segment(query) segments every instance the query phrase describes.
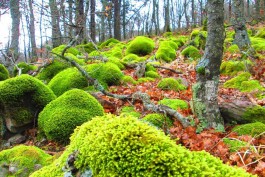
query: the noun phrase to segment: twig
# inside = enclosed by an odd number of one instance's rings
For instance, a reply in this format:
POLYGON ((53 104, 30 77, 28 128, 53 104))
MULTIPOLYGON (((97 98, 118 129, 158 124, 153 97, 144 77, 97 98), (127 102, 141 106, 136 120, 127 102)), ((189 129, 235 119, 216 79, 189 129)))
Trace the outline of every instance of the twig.
POLYGON ((180 71, 177 71, 173 69, 161 66, 156 65, 152 65, 153 67, 158 68, 164 69, 168 70, 177 74, 184 74, 180 71))

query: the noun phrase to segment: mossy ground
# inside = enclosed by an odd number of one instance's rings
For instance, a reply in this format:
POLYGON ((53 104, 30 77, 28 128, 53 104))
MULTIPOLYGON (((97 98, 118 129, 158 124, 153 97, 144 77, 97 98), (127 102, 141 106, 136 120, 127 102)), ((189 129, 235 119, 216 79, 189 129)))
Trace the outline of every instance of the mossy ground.
POLYGON ((259 134, 259 136, 265 133, 265 124, 260 122, 254 122, 256 123, 243 124, 235 127, 232 131, 237 133, 239 135, 247 135, 256 136, 256 138, 259 134))
POLYGON ((178 99, 169 99, 165 98, 161 100, 157 103, 165 105, 171 108, 176 110, 177 109, 187 109, 188 107, 187 101, 186 103, 185 101, 178 99))

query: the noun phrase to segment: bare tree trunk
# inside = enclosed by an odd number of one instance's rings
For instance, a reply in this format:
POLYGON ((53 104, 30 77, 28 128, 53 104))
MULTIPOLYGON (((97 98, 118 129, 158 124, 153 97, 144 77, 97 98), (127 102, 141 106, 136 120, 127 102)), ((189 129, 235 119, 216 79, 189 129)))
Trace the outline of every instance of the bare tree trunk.
POLYGON ((69 10, 68 15, 69 20, 68 33, 68 34, 71 39, 73 35, 74 37, 73 32, 73 0, 68 0, 68 4, 69 8, 68 6, 69 10))
POLYGON ((167 0, 166 1, 164 5, 165 11, 165 24, 164 31, 166 32, 170 32, 171 31, 170 28, 170 17, 169 13, 171 12, 169 12, 170 6, 170 2, 171 1, 167 0))
POLYGON ((90 14, 91 12, 90 19, 90 36, 93 41, 95 41, 96 37, 96 31, 95 16, 95 0, 91 0, 90 5, 90 14))
POLYGON ((186 28, 188 29, 190 27, 190 23, 188 13, 188 5, 187 0, 184 0, 184 13, 186 21, 186 28))
POLYGON ((247 0, 247 7, 246 5, 247 9, 247 18, 250 18, 250 0, 247 0))
POLYGON ((114 21, 114 38, 120 40, 121 40, 121 32, 120 27, 121 29, 120 20, 120 4, 119 0, 114 0, 114 18, 115 16, 114 21))
POLYGON ((229 16, 228 14, 228 20, 231 21, 232 13, 232 0, 229 0, 228 10, 229 12, 228 11, 229 16))
MULTIPOLYGON (((61 6, 60 11, 60 13, 62 17, 63 29, 63 35, 64 37, 68 37, 67 30, 68 32, 67 25, 66 18, 67 20, 66 15, 66 11, 64 3, 65 3, 65 0, 61 0, 60 3, 60 8, 61 6)), ((65 42, 63 39, 62 42, 65 42)))
MULTIPOLYGON (((43 46, 43 42, 42 29, 42 25, 43 11, 43 7, 44 9, 43 5, 43 1, 45 0, 42 0, 41 3, 40 18, 39 22, 40 20, 39 24, 40 22, 39 26, 40 38, 40 48, 42 51, 43 46)), ((43 52, 40 52, 40 56, 42 59, 43 52)))
POLYGON ((34 21, 35 21, 33 9, 32 2, 33 4, 32 0, 30 0, 28 1, 30 13, 30 17, 29 30, 30 34, 31 48, 31 55, 32 57, 31 62, 35 62, 37 58, 37 54, 36 52, 37 48, 36 46, 35 31, 35 25, 34 21))
POLYGON ((20 1, 18 0, 10 0, 10 11, 12 22, 11 35, 11 39, 10 52, 12 49, 13 56, 14 54, 14 59, 17 60, 19 56, 19 38, 20 32, 19 28, 20 22, 20 18, 21 14, 19 8, 20 5, 19 4, 20 1))
POLYGON ((196 24, 195 13, 195 4, 194 0, 191 0, 191 10, 192 22, 192 26, 194 26, 195 28, 196 24))
POLYGON ((76 11, 75 22, 76 27, 75 31, 75 35, 78 35, 79 33, 79 38, 77 42, 77 44, 83 43, 82 42, 84 39, 85 18, 84 17, 84 0, 76 0, 76 9, 77 7, 76 11))
POLYGON ((207 23, 208 29, 208 35, 206 43, 206 47, 204 55, 197 65, 196 67, 197 79, 197 83, 193 85, 193 104, 194 110, 196 115, 200 121, 200 128, 210 128, 210 127, 221 130, 224 130, 224 124, 223 119, 221 116, 217 100, 219 78, 220 70, 219 70, 221 63, 223 53, 224 31, 224 0, 210 0, 207 5, 208 15, 208 19, 207 23))
POLYGON ((122 19, 123 27, 123 38, 125 41, 126 37, 126 4, 125 0, 123 0, 123 6, 122 17, 123 21, 122 19))
POLYGON ((255 19, 258 21, 260 21, 260 0, 255 0, 255 19))
POLYGON ((159 1, 157 1, 156 4, 156 19, 157 23, 156 21, 157 27, 157 35, 161 34, 160 33, 160 29, 159 26, 160 28, 159 14, 159 1))
POLYGON ((49 4, 51 13, 52 31, 52 41, 53 47, 57 47, 57 46, 61 45, 61 35, 59 23, 59 12, 57 7, 56 0, 49 0, 49 4))

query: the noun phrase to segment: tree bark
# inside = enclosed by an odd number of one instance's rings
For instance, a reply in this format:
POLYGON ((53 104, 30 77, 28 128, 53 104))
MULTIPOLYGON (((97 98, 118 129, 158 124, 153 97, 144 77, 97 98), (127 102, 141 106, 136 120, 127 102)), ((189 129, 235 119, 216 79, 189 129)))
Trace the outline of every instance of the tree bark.
POLYGON ((96 36, 96 30, 95 15, 95 0, 91 0, 90 5, 90 13, 91 11, 90 20, 90 35, 91 39, 95 42, 96 36))
POLYGON ((170 5, 170 1, 168 0, 166 0, 165 9, 165 24, 164 31, 166 32, 170 32, 171 31, 170 28, 170 11, 169 13, 170 5))
POLYGON ((188 14, 187 10, 188 12, 188 4, 187 0, 184 0, 184 13, 186 21, 186 28, 188 29, 190 27, 190 23, 188 14))
POLYGON ((193 106, 195 114, 200 121, 200 128, 214 128, 220 130, 224 130, 224 122, 219 109, 217 99, 218 85, 219 81, 220 67, 223 54, 224 30, 224 0, 210 0, 207 5, 208 15, 208 19, 207 23, 208 29, 208 35, 206 43, 206 47, 204 55, 197 65, 196 68, 197 77, 196 79, 197 83, 193 85, 193 106))
POLYGON ((260 0, 255 0, 255 19, 258 21, 260 21, 260 0))
POLYGON ((119 0, 114 0, 114 38, 118 40, 121 40, 121 31, 120 27, 121 29, 120 20, 120 4, 119 0))
POLYGON ((30 19, 29 30, 30 34, 31 48, 31 54, 32 58, 31 62, 35 62, 37 58, 37 54, 36 51, 37 49, 36 45, 35 32, 35 25, 34 21, 35 21, 33 9, 32 3, 34 2, 31 0, 28 1, 30 12, 30 19))
POLYGON ((74 37, 73 32, 73 0, 69 0, 68 2, 68 6, 69 12, 68 11, 69 24, 71 25, 68 25, 68 34, 71 39, 73 35, 74 37))
POLYGON ((79 37, 77 43, 78 44, 83 43, 81 42, 85 39, 84 36, 85 23, 84 10, 84 0, 76 0, 76 9, 75 24, 76 28, 75 29, 75 35, 79 34, 79 37))
POLYGON ((51 13, 52 31, 52 41, 53 47, 57 47, 57 46, 61 45, 62 41, 61 43, 61 35, 59 23, 59 12, 57 7, 56 0, 49 0, 49 4, 51 13))

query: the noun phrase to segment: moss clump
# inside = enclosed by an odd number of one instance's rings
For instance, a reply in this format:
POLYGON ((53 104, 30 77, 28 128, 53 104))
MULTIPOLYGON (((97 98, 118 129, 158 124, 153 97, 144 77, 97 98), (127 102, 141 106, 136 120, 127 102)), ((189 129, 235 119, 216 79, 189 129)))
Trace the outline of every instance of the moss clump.
POLYGON ((254 122, 256 123, 252 123, 240 125, 233 128, 232 131, 237 133, 239 135, 250 135, 254 137, 255 136, 261 135, 263 133, 264 135, 265 129, 265 124, 260 122, 254 122))
POLYGON ((247 80, 249 81, 244 81, 242 82, 240 88, 238 89, 242 92, 251 92, 255 90, 256 91, 264 91, 265 89, 265 88, 263 88, 258 80, 247 80))
POLYGON ((77 49, 82 52, 90 53, 95 50, 96 50, 94 46, 90 41, 89 43, 85 44, 81 44, 76 46, 77 49))
POLYGON ((155 81, 155 79, 150 77, 145 77, 143 78, 139 78, 137 81, 137 83, 140 83, 151 82, 155 81))
POLYGON ((256 37, 265 39, 265 28, 261 28, 257 33, 255 36, 256 37))
POLYGON ((163 129, 165 127, 169 128, 169 127, 173 126, 173 121, 169 118, 163 115, 164 114, 159 114, 153 113, 155 114, 149 114, 142 118, 141 120, 145 121, 152 125, 158 127, 156 128, 163 129))
POLYGON ((121 80, 121 84, 125 85, 130 84, 136 85, 137 83, 136 79, 135 81, 131 76, 124 76, 121 80))
POLYGON ((171 41, 161 41, 158 49, 156 53, 156 58, 159 59, 164 60, 162 61, 170 62, 176 58, 176 50, 178 47, 179 46, 175 43, 171 41))
POLYGON ((227 48, 226 52, 227 51, 231 53, 240 53, 240 50, 236 44, 231 45, 229 48, 227 48))
MULTIPOLYGON (((151 71, 152 71, 156 72, 157 70, 151 63, 147 63, 146 66, 146 70, 145 68, 146 72, 151 71)), ((158 63, 158 65, 159 65, 159 64, 158 63)))
POLYGON ((132 64, 142 62, 146 60, 145 58, 141 57, 137 56, 139 55, 133 54, 129 54, 127 55, 124 57, 123 57, 121 61, 128 64, 132 64))
POLYGON ((161 76, 159 75, 160 74, 154 71, 148 71, 146 72, 145 73, 145 77, 156 78, 161 78, 161 76))
POLYGON ((49 83, 49 82, 56 74, 65 69, 70 67, 70 64, 66 62, 61 60, 55 59, 56 60, 52 60, 54 61, 46 67, 41 70, 39 74, 35 77, 41 80, 45 81, 45 83, 49 83))
POLYGON ((200 51, 195 47, 190 45, 188 46, 183 50, 182 49, 181 55, 183 55, 185 57, 189 58, 193 60, 196 60, 200 58, 201 56, 200 51))
POLYGON ((178 99, 169 99, 165 98, 165 99, 159 101, 158 103, 161 104, 165 105, 173 109, 187 109, 188 107, 187 101, 186 103, 185 101, 178 99))
POLYGON ((22 73, 20 74, 26 74, 30 71, 36 70, 37 68, 36 66, 32 65, 29 64, 24 62, 21 62, 17 64, 17 67, 15 67, 14 66, 13 75, 15 76, 19 74, 18 72, 20 71, 16 68, 19 67, 18 68, 22 69, 22 73))
POLYGON ((109 62, 116 64, 121 70, 124 69, 125 69, 125 67, 122 63, 119 58, 115 57, 109 57, 108 59, 108 63, 109 62))
POLYGON ((62 95, 63 93, 73 88, 84 88, 88 86, 88 84, 84 76, 75 68, 69 68, 60 72, 55 76, 52 78, 48 85, 49 88, 58 96, 62 95))
POLYGON ((157 87, 163 90, 171 90, 178 91, 185 90, 186 88, 181 82, 181 80, 178 80, 174 78, 165 78, 163 79, 158 83, 157 87))
POLYGON ((112 46, 114 44, 116 44, 120 42, 119 40, 112 38, 109 39, 100 44, 99 47, 102 48, 112 46))
POLYGON ((248 143, 246 142, 235 139, 224 138, 223 141, 226 145, 228 145, 230 153, 231 152, 235 152, 243 148, 248 146, 248 143))
POLYGON ((76 62, 80 65, 84 65, 85 63, 84 59, 80 59, 73 54, 71 53, 65 53, 65 55, 63 55, 71 60, 75 61, 76 62))
POLYGON ((22 75, 14 78, 11 78, 7 80, 0 82, 0 117, 4 118, 9 120, 10 124, 8 125, 11 127, 7 127, 9 131, 16 133, 17 129, 22 126, 26 125, 32 122, 36 118, 36 114, 41 110, 51 101, 56 98, 53 92, 45 85, 39 80, 31 76, 27 75, 22 75))
POLYGON ((224 85, 225 88, 235 88, 239 89, 241 87, 241 83, 244 81, 250 80, 249 79, 251 76, 251 74, 247 72, 244 72, 235 77, 225 82, 224 85))
POLYGON ((68 91, 56 99, 51 102, 40 112, 38 120, 39 129, 45 133, 46 137, 50 140, 54 140, 61 143, 67 143, 69 140, 70 135, 71 135, 76 127, 90 120, 96 116, 102 116, 104 113, 103 107, 99 103, 94 97, 84 91, 77 89, 72 90, 68 91))
POLYGON ((193 31, 190 36, 191 41, 190 44, 191 45, 197 48, 205 49, 207 35, 207 31, 203 31, 196 29, 194 30, 193 31))
POLYGON ((32 146, 18 145, 20 146, 13 147, 12 149, 4 150, 0 152, 0 166, 3 166, 3 168, 9 168, 6 166, 11 166, 17 168, 17 171, 13 173, 9 173, 6 177, 11 177, 16 176, 23 177, 27 177, 32 173, 37 170, 35 167, 36 164, 43 166, 49 165, 52 161, 52 156, 51 156, 47 154, 42 150, 36 147, 32 146))
POLYGON ((246 122, 260 122, 265 123, 264 114, 265 116, 265 108, 261 106, 258 105, 258 106, 251 107, 247 108, 243 115, 242 119, 246 122))
POLYGON ((165 32, 164 34, 163 32, 163 37, 167 37, 166 38, 174 36, 173 35, 173 33, 171 32, 165 32))
POLYGON ((227 75, 231 75, 231 76, 235 75, 239 72, 241 71, 248 70, 246 69, 252 65, 252 62, 250 60, 242 61, 235 61, 229 60, 231 61, 223 61, 220 67, 220 72, 223 74, 227 75))
POLYGON ((109 50, 105 52, 104 51, 104 55, 106 55, 109 59, 109 57, 113 57, 122 58, 123 54, 123 51, 124 45, 120 43, 118 44, 117 44, 109 50))
MULTIPOLYGON (((62 52, 66 47, 66 45, 61 45, 57 47, 52 49, 52 53, 62 54, 62 52)), ((75 56, 79 55, 80 53, 75 47, 71 47, 69 48, 64 52, 66 53, 70 53, 74 55, 75 56)))
POLYGON ((255 37, 251 37, 250 39, 252 44, 252 46, 256 51, 257 52, 261 52, 265 51, 265 40, 262 38, 255 37))
POLYGON ((196 177, 209 176, 222 177, 226 176, 233 177, 249 177, 253 176, 242 169, 236 168, 223 164, 221 160, 205 152, 192 152, 174 142, 161 131, 142 122, 133 117, 118 117, 111 115, 106 115, 102 117, 97 117, 77 128, 71 138, 71 142, 64 154, 51 165, 32 174, 31 177, 45 176, 63 176, 61 169, 66 162, 68 156, 77 150, 78 154, 74 164, 77 170, 83 172, 90 169, 94 176, 110 176, 114 177, 129 176, 147 177, 156 176, 162 177, 173 176, 185 176, 196 177))
POLYGON ((129 44, 126 51, 126 55, 129 54, 135 54, 140 56, 144 56, 151 53, 153 51, 154 47, 154 41, 151 39, 143 36, 139 36, 137 37, 129 43, 129 44))
POLYGON ((142 115, 138 112, 134 110, 134 107, 130 106, 125 106, 121 109, 120 116, 125 116, 123 117, 128 116, 132 116, 138 118, 142 115))
POLYGON ((0 81, 1 81, 5 80, 9 78, 9 73, 5 66, 1 64, 0 65, 0 81))

